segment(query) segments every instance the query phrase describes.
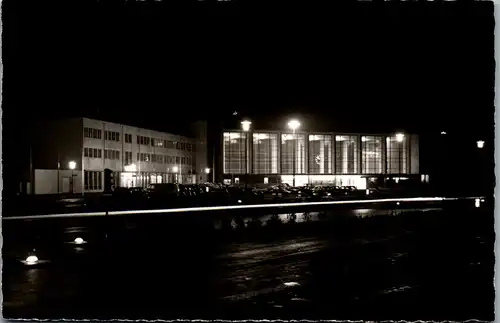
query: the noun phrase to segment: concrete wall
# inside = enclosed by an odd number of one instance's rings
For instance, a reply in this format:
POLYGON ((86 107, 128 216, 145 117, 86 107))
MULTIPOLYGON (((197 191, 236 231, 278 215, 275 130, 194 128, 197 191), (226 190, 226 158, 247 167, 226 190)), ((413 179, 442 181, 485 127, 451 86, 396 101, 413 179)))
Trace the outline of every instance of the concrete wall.
POLYGON ((61 171, 46 169, 34 169, 35 194, 72 194, 71 185, 71 179, 73 174, 73 193, 82 193, 82 175, 81 171, 59 170, 61 171))

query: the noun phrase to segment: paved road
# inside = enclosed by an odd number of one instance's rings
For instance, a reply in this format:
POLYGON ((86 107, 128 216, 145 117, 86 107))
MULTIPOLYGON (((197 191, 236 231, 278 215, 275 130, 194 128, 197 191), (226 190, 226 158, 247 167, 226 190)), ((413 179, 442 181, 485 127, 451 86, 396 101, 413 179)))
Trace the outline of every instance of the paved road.
POLYGON ((91 243, 81 246, 68 245, 73 251, 65 259, 39 268, 28 269, 5 265, 3 275, 4 316, 8 318, 20 317, 141 318, 222 318, 233 319, 256 318, 321 318, 350 319, 463 320, 473 318, 492 321, 492 292, 493 240, 486 213, 477 212, 464 216, 441 212, 428 212, 417 215, 392 217, 371 217, 304 230, 294 229, 293 234, 233 235, 230 239, 210 240, 203 237, 174 235, 175 230, 155 231, 156 236, 140 240, 149 242, 148 247, 134 239, 109 246, 99 246, 99 253, 91 243), (483 218, 471 223, 470 216, 483 218))

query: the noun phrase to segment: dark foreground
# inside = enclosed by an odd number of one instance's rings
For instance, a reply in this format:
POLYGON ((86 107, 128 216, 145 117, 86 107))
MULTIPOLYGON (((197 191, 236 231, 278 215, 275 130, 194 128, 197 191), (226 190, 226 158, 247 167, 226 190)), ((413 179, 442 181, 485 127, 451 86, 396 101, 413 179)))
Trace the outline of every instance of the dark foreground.
POLYGON ((447 206, 444 210, 408 211, 395 215, 378 211, 375 216, 362 217, 351 212, 341 214, 334 210, 308 216, 303 214, 261 217, 238 227, 238 220, 227 227, 220 221, 167 220, 151 217, 123 217, 85 227, 82 223, 66 223, 37 224, 31 223, 3 224, 19 233, 17 241, 12 234, 4 237, 3 312, 5 318, 84 318, 173 319, 177 318, 238 319, 251 318, 385 320, 493 320, 494 291, 493 286, 493 214, 490 207, 472 208, 457 205, 447 206), (36 244, 40 257, 52 261, 44 266, 34 268, 23 266, 15 260, 36 244), (88 243, 77 246, 71 243, 76 236, 82 236, 88 243))

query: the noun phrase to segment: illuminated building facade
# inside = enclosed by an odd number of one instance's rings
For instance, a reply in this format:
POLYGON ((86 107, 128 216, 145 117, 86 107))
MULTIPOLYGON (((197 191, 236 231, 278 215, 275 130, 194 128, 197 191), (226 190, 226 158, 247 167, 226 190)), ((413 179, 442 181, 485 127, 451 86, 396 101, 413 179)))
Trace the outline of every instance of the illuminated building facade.
POLYGON ((33 171, 34 194, 81 193, 102 192, 104 184, 104 169, 111 169, 115 174, 115 185, 119 187, 147 187, 151 184, 160 183, 178 183, 185 184, 205 182, 209 177, 204 171, 207 167, 207 122, 197 122, 192 125, 194 135, 190 137, 87 118, 72 118, 43 123, 39 125, 39 134, 33 149, 33 171))
POLYGON ((336 133, 319 133, 263 131, 246 132, 239 130, 223 131, 222 146, 224 183, 242 183, 246 180, 253 183, 287 183, 292 185, 294 175, 296 185, 313 184, 326 184, 342 186, 355 186, 359 189, 366 189, 368 178, 386 175, 397 179, 419 174, 419 139, 417 135, 409 134, 358 134, 336 133))

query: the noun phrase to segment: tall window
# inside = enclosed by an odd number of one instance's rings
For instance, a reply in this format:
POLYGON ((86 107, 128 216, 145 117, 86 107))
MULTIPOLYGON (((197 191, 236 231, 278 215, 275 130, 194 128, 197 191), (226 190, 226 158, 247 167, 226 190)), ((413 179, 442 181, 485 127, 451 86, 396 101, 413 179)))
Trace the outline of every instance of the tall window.
POLYGON ((246 133, 234 132, 226 132, 222 135, 224 135, 223 151, 224 169, 224 174, 241 174, 245 173, 245 147, 246 133))
POLYGON ((84 171, 84 188, 86 191, 89 190, 102 190, 102 172, 96 171, 84 171))
POLYGON ((302 174, 300 173, 305 173, 305 135, 301 134, 282 134, 281 139, 281 154, 282 168, 281 170, 282 174, 290 174, 294 173, 294 167, 295 169, 295 173, 302 174))
POLYGON ((403 174, 408 173, 407 150, 407 144, 408 140, 407 136, 395 136, 386 138, 387 146, 387 174, 403 174))
POLYGON ((253 173, 258 174, 278 174, 278 134, 260 133, 253 133, 253 173))
POLYGON ((358 173, 358 155, 359 149, 357 143, 357 136, 351 136, 339 135, 335 136, 336 168, 336 174, 354 174, 358 173))
POLYGON ((411 153, 410 172, 413 174, 419 174, 419 139, 417 135, 411 135, 410 139, 411 141, 409 149, 410 149, 411 153))
POLYGON ((329 135, 309 135, 309 174, 331 174, 333 162, 332 157, 332 137, 329 135))
POLYGON ((382 167, 382 142, 383 138, 376 136, 361 136, 362 154, 362 163, 361 165, 363 174, 380 174, 383 172, 382 167))
POLYGON ((133 163, 132 156, 132 152, 130 151, 125 151, 125 165, 129 165, 133 163))
POLYGON ((102 133, 100 129, 96 129, 92 128, 84 127, 84 137, 97 139, 101 139, 102 137, 101 135, 102 133))

